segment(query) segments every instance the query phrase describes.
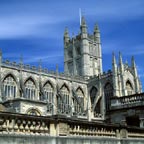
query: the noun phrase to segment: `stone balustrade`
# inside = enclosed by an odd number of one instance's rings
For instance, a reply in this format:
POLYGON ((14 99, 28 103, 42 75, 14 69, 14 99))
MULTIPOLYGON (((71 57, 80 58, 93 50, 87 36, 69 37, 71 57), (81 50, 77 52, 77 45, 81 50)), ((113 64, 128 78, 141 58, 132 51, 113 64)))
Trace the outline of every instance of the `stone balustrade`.
POLYGON ((142 133, 135 133, 129 132, 128 135, 129 138, 144 138, 144 134, 142 133))
POLYGON ((49 135, 49 123, 46 121, 44 121, 40 119, 29 118, 27 117, 28 118, 22 117, 24 118, 20 117, 15 117, 11 116, 13 117, 1 116, 0 114, 0 133, 7 133, 24 134, 42 134, 49 135))
POLYGON ((118 108, 122 108, 127 107, 144 105, 144 93, 140 93, 142 94, 137 94, 128 96, 120 97, 115 97, 111 98, 111 109, 118 108))
POLYGON ((42 136, 40 135, 47 136, 56 136, 81 137, 91 137, 98 138, 96 137, 116 138, 144 138, 144 129, 127 127, 123 127, 118 125, 114 125, 103 123, 90 122, 86 120, 82 119, 82 120, 71 118, 66 117, 61 115, 49 116, 44 117, 31 115, 26 115, 3 112, 0 112, 0 135, 6 134, 23 135, 37 135, 42 136))
POLYGON ((69 129, 70 136, 91 136, 93 137, 97 136, 108 137, 116 137, 116 133, 113 129, 109 130, 108 130, 105 128, 99 128, 95 126, 91 126, 79 125, 70 125, 70 131, 69 129))

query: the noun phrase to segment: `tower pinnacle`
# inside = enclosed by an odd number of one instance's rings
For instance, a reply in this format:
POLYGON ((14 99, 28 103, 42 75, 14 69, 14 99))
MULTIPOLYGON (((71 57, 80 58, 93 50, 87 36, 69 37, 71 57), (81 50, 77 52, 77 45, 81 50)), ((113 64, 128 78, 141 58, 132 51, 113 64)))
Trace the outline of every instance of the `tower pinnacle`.
POLYGON ((100 43, 100 33, 99 28, 97 23, 94 28, 94 38, 97 43, 100 43))
POLYGON ((64 33, 64 42, 65 44, 69 42, 70 39, 68 29, 66 26, 64 33))

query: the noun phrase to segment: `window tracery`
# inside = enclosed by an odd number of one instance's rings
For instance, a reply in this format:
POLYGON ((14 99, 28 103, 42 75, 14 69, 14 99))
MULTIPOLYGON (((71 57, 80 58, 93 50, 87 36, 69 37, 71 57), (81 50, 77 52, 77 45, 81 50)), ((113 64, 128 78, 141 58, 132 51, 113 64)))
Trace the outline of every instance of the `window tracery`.
POLYGON ((109 83, 107 83, 104 88, 104 92, 106 105, 106 109, 109 110, 110 99, 113 95, 113 89, 111 84, 109 83))
POLYGON ((98 88, 92 87, 91 91, 90 92, 91 104, 93 107, 97 94, 98 90, 96 89, 98 88))
POLYGON ((53 104, 54 98, 53 100, 54 92, 52 85, 48 82, 48 84, 47 82, 43 88, 44 90, 44 98, 47 102, 48 103, 47 108, 47 112, 50 112, 51 113, 53 108, 53 104))
POLYGON ((36 87, 34 83, 30 78, 29 80, 27 80, 25 84, 26 98, 33 100, 35 100, 36 96, 36 87))
POLYGON ((4 95, 6 99, 13 98, 17 97, 16 96, 16 92, 17 88, 16 82, 12 76, 10 75, 6 77, 3 82, 4 95))
POLYGON ((79 89, 77 89, 76 94, 77 94, 78 101, 76 99, 73 99, 73 104, 74 104, 74 110, 76 114, 82 114, 83 113, 83 110, 81 106, 83 106, 84 107, 84 94, 83 94, 83 91, 80 88, 79 89), (80 104, 78 103, 79 100, 80 104), (80 105, 81 104, 81 105, 80 105))
POLYGON ((60 90, 60 95, 62 96, 59 96, 57 101, 58 103, 58 108, 61 114, 62 113, 66 113, 66 114, 70 113, 70 94, 68 88, 64 85, 60 90))

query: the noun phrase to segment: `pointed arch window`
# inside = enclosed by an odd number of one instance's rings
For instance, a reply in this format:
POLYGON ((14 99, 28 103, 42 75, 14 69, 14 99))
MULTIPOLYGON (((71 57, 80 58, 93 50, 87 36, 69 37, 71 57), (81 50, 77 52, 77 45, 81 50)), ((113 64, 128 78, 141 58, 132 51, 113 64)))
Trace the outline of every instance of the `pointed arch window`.
POLYGON ((100 99, 98 100, 94 109, 94 117, 102 117, 101 108, 101 104, 102 98, 98 98, 100 99))
POLYGON ((36 87, 32 79, 30 79, 26 81, 25 86, 26 94, 26 98, 33 100, 35 100, 36 96, 36 87))
POLYGON ((82 114, 84 109, 83 110, 84 106, 84 96, 83 92, 79 87, 76 92, 76 93, 78 100, 74 99, 73 98, 74 109, 75 113, 79 115, 81 115, 82 114), (79 102, 78 103, 78 101, 79 101, 79 102))
POLYGON ((53 101, 54 91, 52 85, 48 82, 44 85, 43 90, 44 88, 44 98, 47 102, 48 103, 47 108, 47 112, 50 112, 51 114, 53 107, 53 103, 54 99, 53 101))
POLYGON ((113 95, 113 89, 111 84, 109 83, 107 83, 104 88, 105 101, 106 105, 106 110, 109 110, 110 104, 110 99, 113 95))
POLYGON ((64 85, 60 90, 60 96, 59 96, 57 101, 58 103, 58 109, 60 113, 66 113, 66 114, 70 113, 70 94, 68 88, 64 85))
POLYGON ((69 91, 67 87, 65 86, 63 86, 61 90, 61 95, 62 93, 63 99, 65 104, 69 105, 69 91))
POLYGON ((16 82, 14 79, 11 75, 10 75, 6 77, 3 82, 4 95, 6 99, 13 98, 17 97, 16 96, 17 87, 16 82))
POLYGON ((133 93, 133 89, 132 85, 129 80, 126 82, 126 87, 127 93, 128 95, 132 95, 133 93))
POLYGON ((91 104, 93 106, 95 102, 95 100, 97 96, 98 91, 97 88, 93 87, 92 88, 90 91, 91 104))

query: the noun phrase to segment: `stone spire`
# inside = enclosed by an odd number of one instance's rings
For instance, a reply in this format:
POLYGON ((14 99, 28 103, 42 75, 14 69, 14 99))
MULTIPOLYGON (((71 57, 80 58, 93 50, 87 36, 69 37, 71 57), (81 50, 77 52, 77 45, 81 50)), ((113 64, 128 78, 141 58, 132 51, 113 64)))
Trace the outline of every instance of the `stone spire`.
MULTIPOLYGON (((2 63, 2 50, 0 48, 0 81, 1 79, 2 75, 2 71, 1 67, 2 63)), ((3 94, 2 89, 2 83, 0 82, 0 103, 2 103, 2 98, 3 94)))
POLYGON ((86 22, 84 16, 82 16, 81 19, 81 26, 86 26, 86 22))
POLYGON ((99 28, 97 23, 94 28, 94 38, 97 43, 100 43, 100 33, 99 28))
POLYGON ((121 94, 119 95, 124 96, 126 95, 125 83, 124 78, 124 66, 121 53, 119 51, 119 67, 120 77, 119 81, 120 79, 119 83, 121 86, 120 85, 121 89, 121 93, 120 91, 121 94))
POLYGON ((116 60, 114 52, 113 51, 112 58, 112 64, 115 68, 116 65, 117 68, 116 60))
POLYGON ((132 56, 131 61, 131 65, 133 72, 134 76, 135 90, 136 93, 140 93, 141 91, 139 80, 137 72, 136 64, 135 61, 134 56, 132 56))
POLYGON ((64 44, 68 43, 70 39, 68 29, 66 26, 64 33, 64 44))
POLYGON ((137 77, 137 71, 135 61, 134 56, 132 56, 131 61, 131 65, 134 72, 135 77, 137 77))
POLYGON ((113 73, 116 74, 117 74, 117 65, 115 55, 113 51, 112 58, 112 63, 113 73))
POLYGON ((123 69, 124 71, 123 66, 123 62, 121 52, 119 52, 119 62, 120 70, 123 74, 123 69))
POLYGON ((112 61, 113 75, 113 82, 114 94, 113 92, 114 96, 119 96, 118 85, 118 78, 117 65, 115 55, 113 51, 112 57, 112 61))
POLYGON ((0 48, 0 66, 2 62, 2 50, 0 48))
POLYGON ((81 21, 81 33, 83 34, 87 34, 87 26, 84 16, 82 16, 81 21))

